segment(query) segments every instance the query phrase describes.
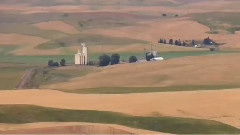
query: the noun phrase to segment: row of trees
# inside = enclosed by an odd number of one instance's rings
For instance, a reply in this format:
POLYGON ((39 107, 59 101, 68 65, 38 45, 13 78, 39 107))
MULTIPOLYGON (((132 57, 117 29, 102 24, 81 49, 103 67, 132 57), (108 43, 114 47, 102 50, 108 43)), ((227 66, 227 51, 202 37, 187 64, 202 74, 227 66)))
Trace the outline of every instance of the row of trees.
MULTIPOLYGON (((199 43, 201 42, 197 42, 196 40, 191 40, 181 41, 180 39, 176 40, 170 39, 169 38, 168 43, 166 39, 162 39, 158 40, 158 43, 167 44, 173 45, 184 46, 193 46, 199 43)), ((203 38, 202 44, 207 45, 213 45, 217 43, 215 42, 211 39, 208 37, 204 39, 203 38)))
POLYGON ((109 55, 105 54, 104 54, 100 56, 99 57, 99 66, 108 66, 110 63, 112 65, 119 64, 120 60, 120 55, 118 54, 112 54, 111 57, 109 55))
POLYGON ((59 65, 62 66, 66 66, 66 60, 65 59, 61 59, 61 61, 59 62, 54 62, 53 60, 49 60, 48 62, 48 66, 51 67, 59 67, 59 65))
MULTIPOLYGON (((186 46, 187 44, 187 42, 186 41, 182 41, 179 39, 180 40, 176 40, 174 41, 173 39, 169 39, 168 43, 166 39, 161 39, 157 42, 159 43, 166 44, 175 45, 182 46, 186 46)), ((195 42, 197 41, 193 40, 192 39, 191 45, 193 45, 194 44, 195 46, 195 42)))
MULTIPOLYGON (((113 65, 121 63, 120 62, 120 55, 116 53, 114 54, 112 54, 111 57, 109 55, 105 54, 104 54, 100 56, 99 57, 99 66, 108 66, 109 64, 113 65)), ((133 63, 138 61, 137 57, 135 56, 131 56, 129 59, 129 63, 133 63)))
MULTIPOLYGON (((121 63, 120 62, 120 55, 116 53, 114 54, 112 54, 111 57, 109 55, 105 54, 101 55, 100 57, 99 55, 99 66, 108 66, 109 64, 113 65, 121 63)), ((61 59, 61 61, 59 62, 55 62, 52 60, 50 60, 48 61, 48 65, 49 67, 53 67, 66 66, 66 61, 65 59, 61 59)), ((133 63, 138 61, 137 57, 135 56, 131 56, 129 59, 129 63, 133 63)))

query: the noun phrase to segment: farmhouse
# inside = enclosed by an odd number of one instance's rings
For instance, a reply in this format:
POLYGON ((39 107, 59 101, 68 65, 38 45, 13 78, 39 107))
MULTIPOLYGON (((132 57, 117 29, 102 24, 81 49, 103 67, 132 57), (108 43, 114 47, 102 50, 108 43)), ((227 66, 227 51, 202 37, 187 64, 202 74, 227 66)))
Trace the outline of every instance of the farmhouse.
POLYGON ((82 46, 81 49, 79 49, 77 54, 75 54, 75 64, 78 65, 87 65, 88 63, 88 49, 85 44, 86 43, 82 43, 81 46, 82 46))

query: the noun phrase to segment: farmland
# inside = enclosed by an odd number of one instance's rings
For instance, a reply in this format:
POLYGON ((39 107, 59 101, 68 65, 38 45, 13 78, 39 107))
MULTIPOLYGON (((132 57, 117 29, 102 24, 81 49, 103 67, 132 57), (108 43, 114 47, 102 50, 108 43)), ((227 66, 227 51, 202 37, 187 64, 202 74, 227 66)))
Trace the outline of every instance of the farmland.
POLYGON ((84 133, 95 134, 99 133, 104 134, 160 133, 167 134, 239 134, 240 124, 239 102, 240 56, 240 29, 239 8, 240 2, 232 0, 110 0, 23 0, 0 0, 0 7, 0 133, 64 133, 69 134, 84 133), (88 66, 74 65, 74 56, 81 47, 81 43, 85 43, 88 48, 88 61, 97 63, 101 55, 120 54, 120 64, 102 67, 97 65, 88 66), (157 51, 159 57, 163 57, 164 61, 145 61, 146 52, 157 51), (25 88, 16 90, 18 85, 29 71, 33 71, 25 88), (48 64, 50 60, 60 63, 62 59, 66 60, 65 66, 52 67, 48 64), (189 45, 172 45, 169 40, 187 42, 189 45), (203 42, 208 37, 217 45, 207 45, 203 42), (135 56, 139 60, 135 63, 129 63, 129 56, 135 56), (165 39, 167 43, 157 43, 161 39, 165 39), (200 47, 196 46, 192 41, 197 41, 200 47))

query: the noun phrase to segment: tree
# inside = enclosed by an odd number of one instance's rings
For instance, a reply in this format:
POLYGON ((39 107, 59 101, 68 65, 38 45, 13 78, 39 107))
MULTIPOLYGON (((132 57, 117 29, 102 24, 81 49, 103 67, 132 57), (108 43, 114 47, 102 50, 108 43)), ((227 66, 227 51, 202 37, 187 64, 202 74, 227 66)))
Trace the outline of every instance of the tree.
POLYGON ((175 40, 175 45, 179 45, 179 44, 178 40, 175 40))
POLYGON ((184 41, 182 45, 185 46, 188 44, 184 41))
POLYGON ((194 40, 192 40, 191 44, 192 46, 196 45, 196 41, 194 40))
POLYGON ((161 40, 160 38, 159 43, 163 43, 162 38, 161 40))
POLYGON ((53 66, 56 67, 60 66, 59 65, 59 63, 58 62, 54 62, 53 66))
POLYGON ((111 59, 111 65, 119 64, 120 59, 120 55, 118 54, 112 54, 111 59))
POLYGON ((66 62, 65 59, 61 59, 60 64, 61 66, 65 66, 66 62))
POLYGON ((169 44, 173 44, 173 39, 170 39, 169 42, 169 44))
POLYGON ((146 53, 146 60, 149 61, 153 58, 154 58, 154 56, 151 52, 147 52, 149 53, 146 53))
POLYGON ((53 60, 49 60, 48 63, 49 68, 50 67, 54 65, 54 64, 53 60))
POLYGON ((58 67, 59 65, 59 63, 57 62, 52 61, 54 60, 49 60, 48 62, 48 66, 51 67, 58 67))
POLYGON ((182 46, 182 43, 179 39, 178 44, 178 46, 182 46))
POLYGON ((203 44, 208 45, 213 45, 213 40, 208 37, 203 40, 203 44))
POLYGON ((135 56, 131 56, 129 59, 129 63, 134 63, 138 61, 137 57, 135 56))
POLYGON ((167 41, 164 39, 163 43, 166 44, 167 44, 167 41))
POLYGON ((105 54, 104 54, 100 56, 99 57, 99 66, 108 66, 111 61, 111 60, 110 56, 109 56, 105 54))

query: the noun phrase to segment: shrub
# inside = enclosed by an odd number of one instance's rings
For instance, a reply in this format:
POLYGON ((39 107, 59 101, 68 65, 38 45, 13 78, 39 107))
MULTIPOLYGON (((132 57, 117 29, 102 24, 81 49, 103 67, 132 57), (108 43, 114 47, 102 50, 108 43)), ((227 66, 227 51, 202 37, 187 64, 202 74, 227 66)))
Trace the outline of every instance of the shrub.
POLYGON ((129 59, 129 63, 134 63, 138 61, 137 57, 135 56, 131 56, 129 59))
POLYGON ((112 54, 111 59, 111 65, 119 64, 120 59, 120 55, 118 54, 112 54))
POLYGON ((104 54, 100 56, 99 57, 99 66, 108 66, 111 61, 111 60, 110 56, 109 56, 105 54, 104 54))

